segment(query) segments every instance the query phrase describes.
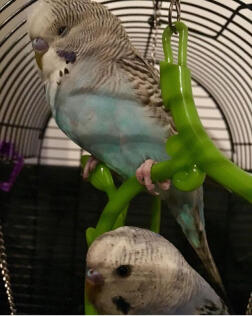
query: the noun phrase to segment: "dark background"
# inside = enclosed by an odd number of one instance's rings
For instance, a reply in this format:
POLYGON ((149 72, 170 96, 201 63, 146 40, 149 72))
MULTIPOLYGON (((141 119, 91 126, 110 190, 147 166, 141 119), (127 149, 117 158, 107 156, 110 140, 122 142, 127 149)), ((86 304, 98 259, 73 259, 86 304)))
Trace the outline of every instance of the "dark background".
MULTIPOLYGON (((106 202, 106 196, 92 188, 90 184, 82 182, 80 176, 80 169, 76 168, 25 166, 11 193, 0 192, 0 221, 2 225, 7 248, 8 260, 15 300, 19 314, 83 314, 83 293, 86 245, 85 240, 85 229, 96 224, 99 214, 106 202)), ((209 112, 201 115, 201 119, 211 122, 207 130, 223 152, 230 156, 231 160, 244 169, 252 171, 251 121, 251 83, 249 79, 250 53, 250 18, 251 2, 238 0, 220 1, 181 1, 182 19, 189 27, 188 65, 191 70, 197 92, 194 96, 198 109, 205 110, 207 101, 209 112)), ((58 145, 54 148, 46 132, 51 113, 45 99, 43 86, 34 63, 34 56, 27 30, 25 18, 31 5, 38 0, 0 0, 1 21, 0 56, 1 69, 0 80, 0 140, 14 144, 17 152, 27 160, 37 158, 43 165, 43 159, 64 163, 72 146, 58 145)), ((252 283, 252 233, 252 206, 238 197, 229 193, 210 181, 205 181, 205 208, 208 238, 213 253, 236 313, 244 313, 252 283)), ((117 15, 123 17, 123 24, 137 49, 147 58, 151 58, 154 33, 153 8, 146 12, 146 1, 139 2, 139 11, 133 0, 131 5, 125 1, 108 0, 103 2, 117 15), (131 23, 142 23, 137 32, 132 28, 131 23)), ((161 229, 162 234, 176 245, 197 271, 203 273, 202 267, 174 220, 164 208, 161 229)), ((149 226, 149 208, 150 196, 140 195, 132 202, 127 224, 145 227, 149 226)), ((0 276, 0 314, 9 314, 5 291, 0 276)), ((8 177, 11 167, 0 161, 0 181, 8 177)), ((162 10, 160 30, 167 26, 168 10, 162 10)), ((159 33, 157 49, 157 60, 162 60, 161 37, 159 33)), ((63 144, 56 130, 51 134, 51 138, 63 144)), ((177 38, 173 38, 173 46, 177 52, 177 38)))
MULTIPOLYGON (((90 226, 95 226, 100 212, 106 203, 106 196, 92 187, 91 184, 82 181, 79 168, 26 166, 22 171, 10 194, 0 191, 0 209, 9 267, 16 306, 19 314, 83 314, 83 301, 86 245, 85 240, 85 229, 90 226)), ((205 210, 207 230, 210 246, 236 313, 244 315, 252 283, 252 258, 251 247, 252 207, 246 201, 228 192, 208 179, 205 183, 205 210)), ((161 233, 178 247, 189 263, 204 275, 204 271, 199 261, 174 220, 163 206, 161 233)), ((146 194, 141 194, 132 201, 128 217, 127 224, 142 227, 149 227, 150 215, 149 205, 150 197, 146 194)), ((0 281, 0 308, 1 314, 9 314, 7 301, 3 286, 0 281)), ((8 169, 7 165, 2 165, 0 171, 7 173, 8 169)))

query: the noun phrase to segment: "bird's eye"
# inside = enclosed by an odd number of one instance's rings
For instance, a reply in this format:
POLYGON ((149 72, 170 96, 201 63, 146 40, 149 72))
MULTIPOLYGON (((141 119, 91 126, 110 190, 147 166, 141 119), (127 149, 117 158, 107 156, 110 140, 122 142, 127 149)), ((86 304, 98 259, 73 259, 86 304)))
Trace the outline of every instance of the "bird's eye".
POLYGON ((117 268, 116 269, 116 274, 121 277, 128 277, 131 273, 132 269, 130 265, 122 265, 117 268))
POLYGON ((67 27, 65 26, 63 26, 59 28, 58 31, 58 35, 60 36, 64 36, 65 35, 67 31, 67 27))

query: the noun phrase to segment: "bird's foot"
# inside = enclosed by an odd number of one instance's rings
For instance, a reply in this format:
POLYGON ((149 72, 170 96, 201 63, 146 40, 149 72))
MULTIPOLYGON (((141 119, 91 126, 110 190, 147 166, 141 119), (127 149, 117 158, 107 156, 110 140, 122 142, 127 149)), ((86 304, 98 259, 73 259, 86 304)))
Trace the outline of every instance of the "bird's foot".
POLYGON ((87 162, 84 168, 83 173, 82 175, 84 180, 87 180, 91 172, 95 169, 99 162, 97 159, 92 156, 91 155, 87 162))
MULTIPOLYGON (((148 192, 152 194, 153 195, 159 195, 159 193, 157 192, 155 192, 155 185, 152 181, 151 176, 151 169, 153 165, 153 164, 157 163, 153 160, 151 159, 148 159, 142 164, 140 166, 136 171, 136 177, 139 183, 145 186, 148 192)), ((170 188, 171 182, 169 179, 163 182, 158 182, 157 184, 160 189, 166 191, 170 188)))

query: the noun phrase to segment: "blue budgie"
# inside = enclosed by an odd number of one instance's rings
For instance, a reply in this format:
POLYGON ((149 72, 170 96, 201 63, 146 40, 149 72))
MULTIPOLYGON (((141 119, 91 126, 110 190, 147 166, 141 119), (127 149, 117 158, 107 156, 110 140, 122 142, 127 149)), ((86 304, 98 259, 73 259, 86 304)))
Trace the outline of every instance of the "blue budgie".
POLYGON ((175 132, 170 113, 166 112, 162 102, 157 71, 141 56, 133 46, 119 20, 102 5, 88 0, 39 0, 35 5, 32 13, 29 17, 29 33, 35 53, 36 60, 41 72, 46 88, 47 100, 51 107, 53 115, 58 125, 69 138, 92 155, 84 171, 85 179, 98 162, 102 161, 124 179, 136 175, 139 182, 144 184, 149 192, 153 194, 159 191, 161 196, 167 200, 168 207, 181 227, 188 240, 193 247, 212 276, 214 281, 221 286, 221 279, 208 247, 204 225, 202 188, 188 193, 178 191, 168 180, 155 186, 151 181, 150 172, 153 163, 169 159, 165 149, 165 141, 175 132))
POLYGON ((167 240, 161 236, 148 230, 126 226, 104 234, 96 239, 88 250, 86 261, 87 266, 86 279, 86 288, 89 299, 95 306, 100 314, 143 314, 168 315, 172 314, 179 315, 216 315, 228 314, 228 310, 224 303, 211 287, 185 260, 178 250, 167 240))

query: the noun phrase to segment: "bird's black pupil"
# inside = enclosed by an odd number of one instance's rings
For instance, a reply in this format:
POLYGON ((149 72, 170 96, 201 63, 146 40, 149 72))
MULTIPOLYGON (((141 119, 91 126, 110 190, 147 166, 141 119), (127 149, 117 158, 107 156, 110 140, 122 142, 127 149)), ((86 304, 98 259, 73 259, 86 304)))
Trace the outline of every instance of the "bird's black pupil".
POLYGON ((119 276, 123 277, 126 277, 130 275, 131 271, 131 267, 128 265, 123 265, 119 266, 116 270, 116 272, 119 276))
POLYGON ((66 28, 64 25, 62 28, 61 26, 58 30, 58 34, 61 35, 65 32, 66 28))

